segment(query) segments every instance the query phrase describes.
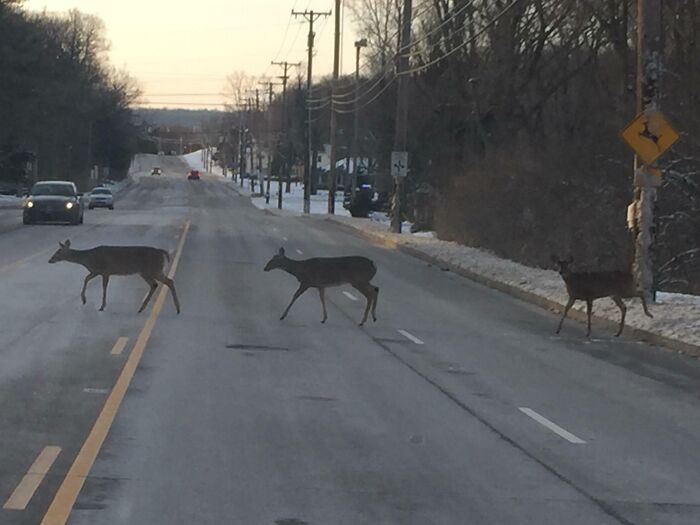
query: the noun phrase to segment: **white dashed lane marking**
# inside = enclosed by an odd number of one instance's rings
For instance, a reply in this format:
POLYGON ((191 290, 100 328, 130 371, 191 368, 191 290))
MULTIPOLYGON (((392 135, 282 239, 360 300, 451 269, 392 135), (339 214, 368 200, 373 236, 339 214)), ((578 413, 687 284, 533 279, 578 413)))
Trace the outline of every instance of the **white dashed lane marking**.
POLYGON ((526 407, 519 407, 519 410, 545 427, 571 443, 576 444, 585 444, 585 441, 564 429, 535 411, 526 407))
POLYGON ((401 329, 396 330, 402 335, 414 343, 419 345, 423 345, 425 343, 424 342, 415 336, 411 334, 405 330, 401 329))

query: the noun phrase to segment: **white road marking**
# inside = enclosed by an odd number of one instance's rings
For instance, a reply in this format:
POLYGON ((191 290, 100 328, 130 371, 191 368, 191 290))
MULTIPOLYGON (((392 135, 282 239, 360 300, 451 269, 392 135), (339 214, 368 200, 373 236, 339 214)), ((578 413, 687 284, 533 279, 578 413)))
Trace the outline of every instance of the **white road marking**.
POLYGON ((302 251, 298 249, 295 250, 297 254, 302 255, 303 255, 303 251, 302 251))
POLYGON ((423 341, 411 334, 405 330, 401 329, 396 330, 402 335, 408 339, 416 344, 421 345, 425 344, 424 343, 423 341))
POLYGON ((113 355, 119 355, 122 353, 126 346, 129 338, 127 337, 119 337, 115 343, 111 351, 112 356, 113 355))
POLYGON ((286 237, 283 237, 283 241, 288 242, 288 237, 284 236, 286 237))
POLYGON ((360 300, 351 293, 346 291, 345 291, 343 291, 343 294, 351 300, 353 301, 357 301, 360 300))
POLYGON ((82 390, 84 393, 101 394, 105 395, 109 393, 109 389, 95 388, 85 388, 82 390))
POLYGON ((571 443, 576 444, 586 444, 586 441, 583 440, 571 433, 529 408, 523 407, 519 407, 519 410, 539 423, 571 443))
POLYGON ((28 504, 61 451, 61 448, 56 446, 47 446, 42 451, 27 472, 12 494, 3 506, 4 510, 25 510, 28 504))

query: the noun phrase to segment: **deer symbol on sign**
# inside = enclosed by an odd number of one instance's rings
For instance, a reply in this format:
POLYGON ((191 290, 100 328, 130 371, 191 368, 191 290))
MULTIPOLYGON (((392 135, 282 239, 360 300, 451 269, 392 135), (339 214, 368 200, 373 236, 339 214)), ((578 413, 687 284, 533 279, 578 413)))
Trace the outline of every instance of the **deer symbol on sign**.
POLYGON ((644 129, 640 132, 638 134, 640 137, 648 139, 652 141, 660 151, 660 147, 659 143, 660 137, 652 132, 649 128, 649 121, 645 119, 644 125, 644 129))

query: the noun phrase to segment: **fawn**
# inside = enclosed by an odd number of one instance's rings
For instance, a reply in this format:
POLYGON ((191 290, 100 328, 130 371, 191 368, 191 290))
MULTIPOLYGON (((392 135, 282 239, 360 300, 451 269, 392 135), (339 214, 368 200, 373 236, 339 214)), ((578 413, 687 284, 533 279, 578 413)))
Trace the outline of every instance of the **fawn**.
POLYGON ((371 308, 373 319, 376 323, 376 308, 379 289, 370 282, 378 270, 371 259, 359 256, 320 258, 311 258, 303 260, 293 260, 285 256, 285 250, 281 247, 265 266, 264 271, 268 271, 279 268, 296 277, 300 284, 293 297, 280 319, 284 320, 293 304, 308 288, 318 288, 323 311, 323 318, 321 322, 325 323, 327 316, 325 300, 325 288, 349 284, 366 297, 367 303, 360 326, 366 322, 371 308))
POLYGON ((168 252, 162 249, 143 246, 100 246, 86 250, 72 250, 70 240, 66 240, 64 244, 59 242, 59 248, 49 260, 52 264, 61 261, 71 262, 82 265, 90 272, 85 278, 81 293, 82 304, 86 304, 85 292, 87 284, 95 277, 102 275, 103 293, 100 311, 104 311, 106 304, 106 291, 110 276, 139 274, 149 285, 150 289, 138 312, 142 312, 152 297, 157 287, 157 281, 166 284, 172 293, 174 304, 179 315, 180 307, 173 280, 164 273, 165 262, 171 260, 168 252))
POLYGON ((610 297, 621 311, 621 319, 618 332, 614 335, 618 336, 622 333, 627 309, 622 299, 637 297, 641 299, 644 311, 647 316, 653 317, 648 309, 643 292, 637 289, 633 273, 618 271, 581 272, 572 272, 569 267, 573 260, 573 256, 566 260, 559 260, 553 255, 552 260, 557 266, 559 273, 564 280, 569 298, 558 326, 556 333, 560 333, 565 318, 576 300, 585 300, 587 304, 587 337, 590 337, 591 327, 592 304, 594 300, 599 298, 610 297))

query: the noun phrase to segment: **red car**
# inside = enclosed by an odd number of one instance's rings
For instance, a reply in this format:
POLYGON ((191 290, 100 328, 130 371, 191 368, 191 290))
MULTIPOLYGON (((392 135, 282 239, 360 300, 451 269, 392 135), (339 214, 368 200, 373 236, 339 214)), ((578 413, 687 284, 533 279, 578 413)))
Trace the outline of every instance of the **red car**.
POLYGON ((198 170, 192 170, 188 172, 187 179, 190 180, 200 180, 200 175, 198 170))

